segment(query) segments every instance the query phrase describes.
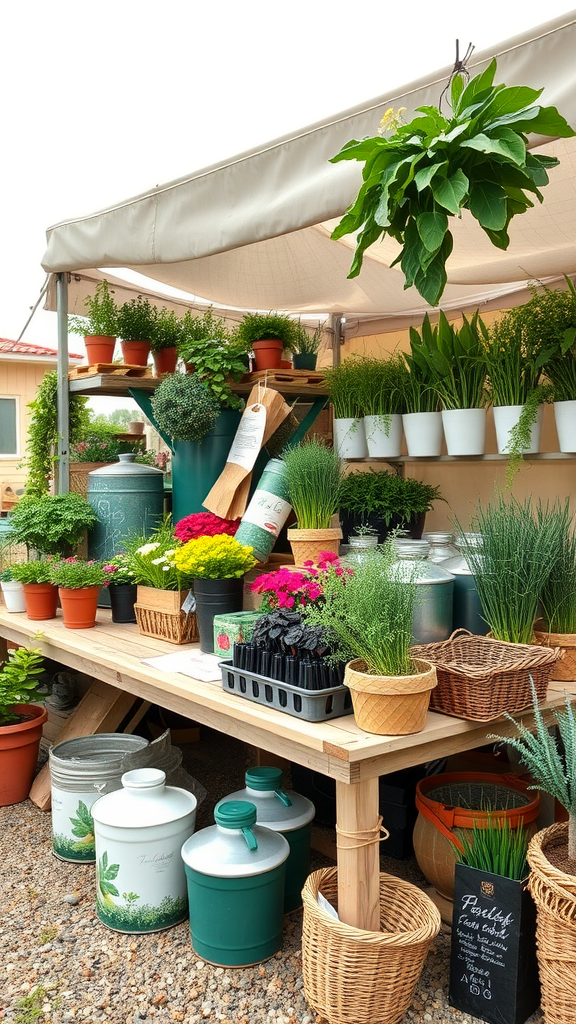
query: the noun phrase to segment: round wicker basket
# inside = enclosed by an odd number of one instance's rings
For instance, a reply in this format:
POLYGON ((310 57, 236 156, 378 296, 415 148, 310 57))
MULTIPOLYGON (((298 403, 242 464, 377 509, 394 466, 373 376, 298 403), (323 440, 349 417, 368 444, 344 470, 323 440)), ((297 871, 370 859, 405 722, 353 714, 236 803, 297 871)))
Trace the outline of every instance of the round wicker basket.
POLYGON ((415 660, 420 672, 414 675, 393 677, 371 675, 362 670, 366 665, 360 658, 346 665, 344 681, 351 691, 355 718, 359 727, 365 731, 381 735, 402 735, 416 733, 423 729, 430 700, 430 692, 436 685, 436 668, 427 661, 415 660))

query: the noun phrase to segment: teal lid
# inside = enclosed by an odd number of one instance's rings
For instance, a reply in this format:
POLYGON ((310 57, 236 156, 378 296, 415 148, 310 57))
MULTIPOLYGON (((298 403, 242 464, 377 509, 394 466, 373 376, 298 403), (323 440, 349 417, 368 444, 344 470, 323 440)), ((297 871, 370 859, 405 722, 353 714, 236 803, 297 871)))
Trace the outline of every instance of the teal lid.
POLYGON ((253 767, 246 771, 245 776, 245 782, 246 786, 254 790, 261 791, 274 791, 282 788, 283 774, 282 769, 275 767, 253 767))
POLYGON ((257 813, 256 807, 247 801, 234 800, 236 801, 221 802, 217 805, 214 811, 214 818, 217 825, 226 828, 238 830, 249 828, 256 823, 257 813))

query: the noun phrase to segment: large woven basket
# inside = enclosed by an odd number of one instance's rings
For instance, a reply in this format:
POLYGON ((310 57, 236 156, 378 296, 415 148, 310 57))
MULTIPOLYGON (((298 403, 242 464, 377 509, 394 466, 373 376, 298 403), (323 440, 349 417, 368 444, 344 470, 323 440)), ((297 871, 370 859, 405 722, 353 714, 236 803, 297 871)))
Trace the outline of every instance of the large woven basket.
POLYGON ((423 892, 411 884, 384 873, 380 874, 380 932, 365 931, 339 922, 318 906, 317 898, 319 891, 337 909, 337 868, 325 868, 310 874, 303 888, 303 976, 305 997, 316 1012, 332 1024, 396 1024, 401 1020, 410 1004, 431 943, 441 927, 440 912, 423 892))
POLYGON ((474 721, 491 721, 505 713, 516 714, 532 706, 530 675, 533 680, 539 702, 545 700, 552 666, 562 654, 558 649, 526 644, 517 644, 474 635, 465 630, 456 630, 448 640, 432 644, 414 646, 411 650, 414 657, 426 659, 436 666, 438 685, 431 695, 430 706, 432 710, 474 721))
POLYGON ((387 677, 370 675, 365 672, 365 664, 360 658, 347 664, 344 679, 351 692, 355 719, 359 727, 365 731, 381 735, 403 735, 416 733, 424 728, 431 693, 436 684, 436 669, 427 661, 417 660, 418 673, 410 676, 387 677))
POLYGON ((576 1024, 576 876, 566 874, 551 864, 545 853, 556 845, 563 845, 566 841, 568 827, 566 823, 559 823, 541 831, 532 838, 528 851, 528 859, 531 869, 529 887, 537 908, 537 949, 542 995, 542 1006, 546 1024, 576 1024))
POLYGON ((556 681, 576 681, 576 634, 559 634, 535 630, 535 638, 538 644, 547 647, 560 649, 563 654, 552 667, 550 679, 556 681))

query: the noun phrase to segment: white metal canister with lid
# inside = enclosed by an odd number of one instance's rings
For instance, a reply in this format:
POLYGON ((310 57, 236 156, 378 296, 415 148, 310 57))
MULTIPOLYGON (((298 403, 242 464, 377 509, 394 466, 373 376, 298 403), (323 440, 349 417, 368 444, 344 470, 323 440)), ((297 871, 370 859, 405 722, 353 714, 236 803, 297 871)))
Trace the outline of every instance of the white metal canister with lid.
POLYGON ((173 926, 187 917, 187 894, 185 873, 180 855, 181 847, 194 831, 197 802, 194 795, 181 788, 165 786, 165 772, 152 767, 126 772, 121 778, 123 789, 101 798, 93 808, 96 852, 96 891, 97 913, 100 920, 114 930, 131 933, 153 932, 173 926))

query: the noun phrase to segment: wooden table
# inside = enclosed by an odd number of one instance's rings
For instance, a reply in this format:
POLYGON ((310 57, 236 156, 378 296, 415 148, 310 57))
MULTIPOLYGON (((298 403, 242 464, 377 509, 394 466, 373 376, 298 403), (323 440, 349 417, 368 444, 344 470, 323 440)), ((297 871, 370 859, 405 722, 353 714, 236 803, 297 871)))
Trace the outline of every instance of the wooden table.
MULTIPOLYGON (((514 734, 514 727, 504 719, 488 724, 474 723, 430 712, 423 732, 409 736, 378 736, 360 731, 352 715, 323 723, 308 723, 224 691, 218 682, 204 683, 176 673, 165 673, 144 664, 140 660, 184 649, 140 634, 135 625, 113 625, 108 609, 98 609, 98 628, 77 631, 64 628, 59 612, 56 619, 35 623, 22 614, 10 614, 0 606, 0 638, 27 645, 39 628, 44 636, 35 644, 46 656, 139 697, 335 779, 336 785, 337 827, 344 833, 356 833, 375 829, 378 821, 378 778, 382 775, 485 744, 488 733, 514 734)), ((338 848, 338 899, 340 918, 347 923, 371 930, 379 930, 379 843, 346 847, 347 839, 338 848)), ((545 717, 551 719, 550 709, 564 702, 563 684, 558 683, 549 691, 545 717)), ((522 718, 530 726, 533 717, 526 713, 522 718)))

